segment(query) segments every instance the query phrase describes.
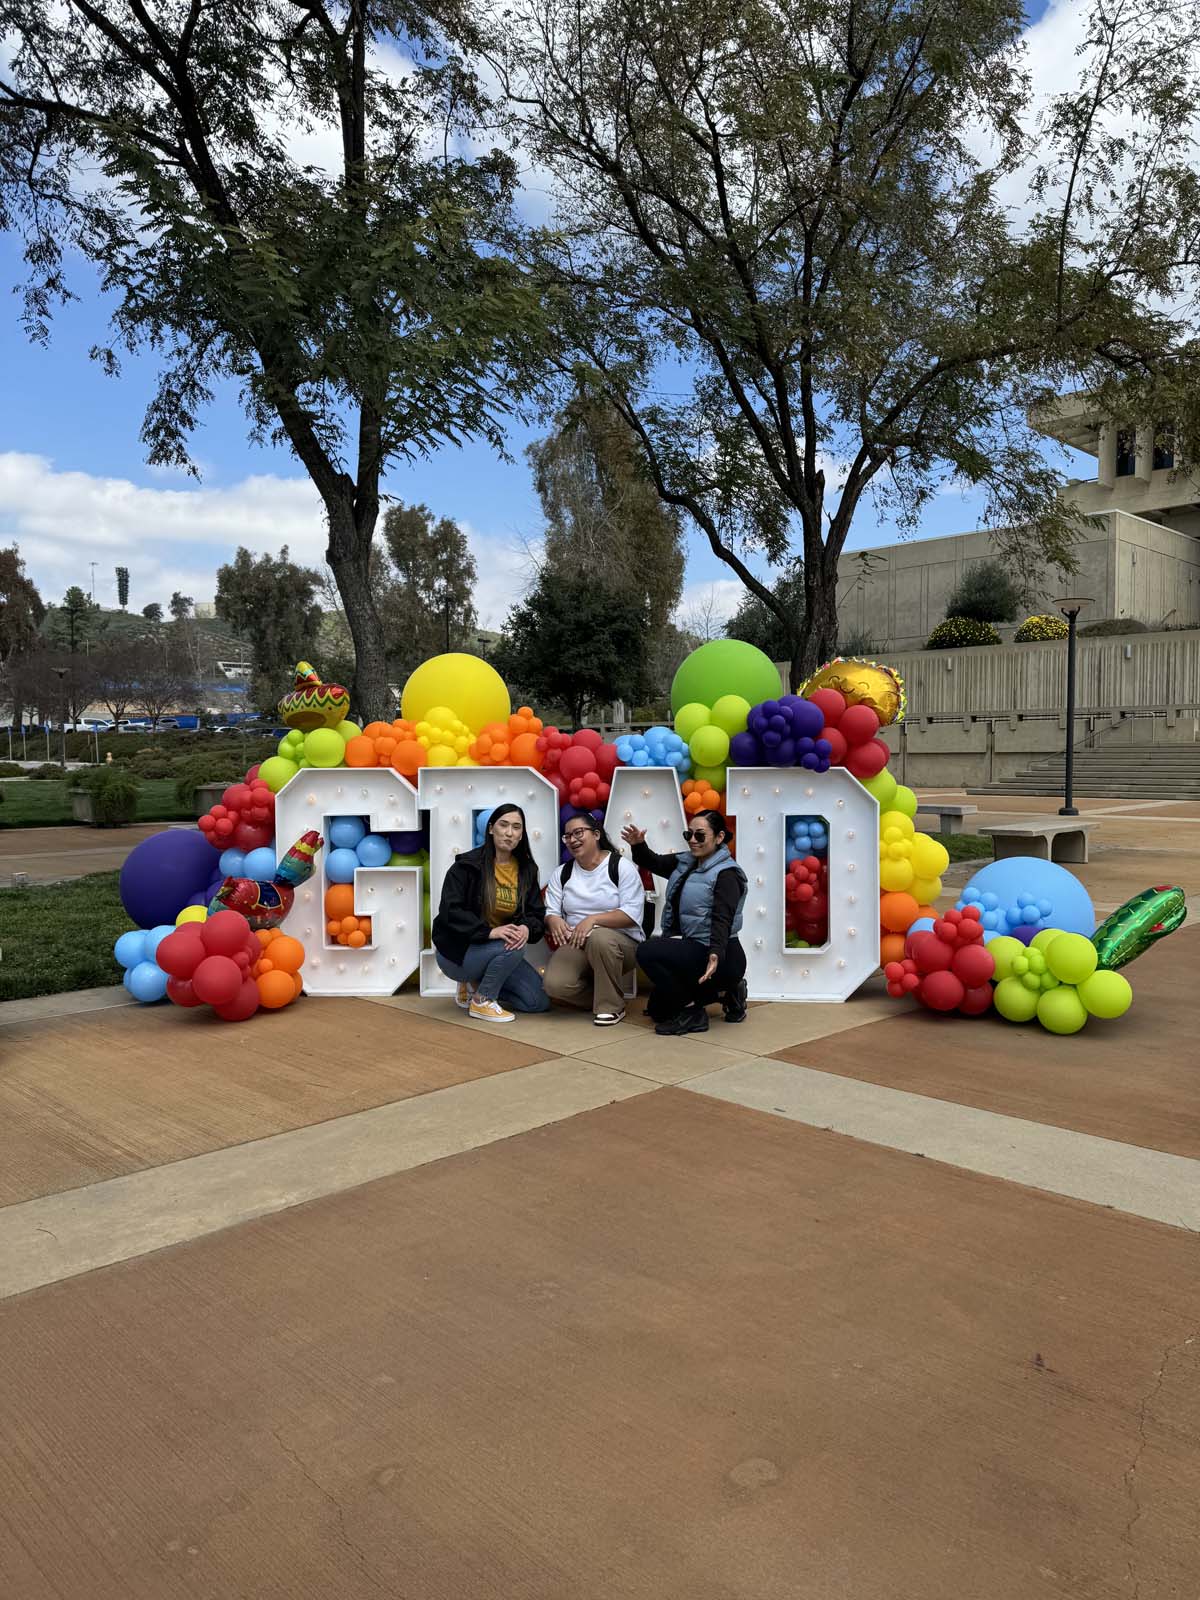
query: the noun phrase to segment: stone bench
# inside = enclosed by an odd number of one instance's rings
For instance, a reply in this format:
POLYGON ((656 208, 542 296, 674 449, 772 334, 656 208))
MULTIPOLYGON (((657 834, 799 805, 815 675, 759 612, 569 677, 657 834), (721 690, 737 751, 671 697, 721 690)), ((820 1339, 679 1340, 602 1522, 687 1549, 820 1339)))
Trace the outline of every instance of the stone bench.
POLYGON ((1023 822, 983 826, 979 832, 992 837, 995 860, 1016 856, 1030 856, 1061 863, 1086 863, 1088 859, 1088 834, 1097 824, 1072 818, 1031 818, 1023 822))
POLYGON ((935 831, 940 833, 957 834, 967 832, 966 819, 977 815, 979 807, 972 804, 925 802, 919 802, 916 822, 918 827, 924 826, 924 831, 935 831), (938 820, 936 830, 922 824, 922 816, 927 817, 936 816, 938 820))

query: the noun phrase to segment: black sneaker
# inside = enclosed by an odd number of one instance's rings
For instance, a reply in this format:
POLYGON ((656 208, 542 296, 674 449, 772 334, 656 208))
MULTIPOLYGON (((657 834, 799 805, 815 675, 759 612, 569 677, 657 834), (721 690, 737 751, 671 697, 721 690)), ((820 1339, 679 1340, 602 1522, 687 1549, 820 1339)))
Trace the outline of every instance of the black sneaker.
POLYGON ((746 979, 742 979, 734 988, 721 997, 725 1023, 735 1024, 743 1022, 747 1016, 748 1006, 748 987, 746 979))
POLYGON ((677 1036, 708 1030, 709 1021, 706 1009, 700 1006, 694 1006, 686 1009, 674 1018, 656 1025, 655 1032, 659 1035, 677 1036))

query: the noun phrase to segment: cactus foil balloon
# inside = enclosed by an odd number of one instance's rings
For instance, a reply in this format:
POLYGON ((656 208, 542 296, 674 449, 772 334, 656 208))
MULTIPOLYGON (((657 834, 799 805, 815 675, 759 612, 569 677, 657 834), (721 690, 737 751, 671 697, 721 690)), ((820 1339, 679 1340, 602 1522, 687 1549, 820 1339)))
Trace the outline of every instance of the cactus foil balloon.
POLYGON ((1117 970, 1142 955, 1156 942, 1181 926, 1186 917, 1186 902, 1183 890, 1179 887, 1153 886, 1142 891, 1112 913, 1103 921, 1091 937, 1099 956, 1098 965, 1101 970, 1117 970))

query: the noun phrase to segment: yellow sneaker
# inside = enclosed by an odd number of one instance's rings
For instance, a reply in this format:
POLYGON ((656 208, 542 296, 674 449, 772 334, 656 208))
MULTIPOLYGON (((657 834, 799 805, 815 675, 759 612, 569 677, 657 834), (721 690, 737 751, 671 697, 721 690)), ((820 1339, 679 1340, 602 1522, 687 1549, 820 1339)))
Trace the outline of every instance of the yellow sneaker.
POLYGON ((455 1002, 460 1009, 469 1010, 474 991, 470 985, 464 982, 459 982, 456 987, 455 1002))
POLYGON ((513 1013, 507 1010, 494 1000, 480 999, 477 995, 470 998, 469 1013, 472 1018, 489 1022, 508 1023, 516 1019, 513 1013))

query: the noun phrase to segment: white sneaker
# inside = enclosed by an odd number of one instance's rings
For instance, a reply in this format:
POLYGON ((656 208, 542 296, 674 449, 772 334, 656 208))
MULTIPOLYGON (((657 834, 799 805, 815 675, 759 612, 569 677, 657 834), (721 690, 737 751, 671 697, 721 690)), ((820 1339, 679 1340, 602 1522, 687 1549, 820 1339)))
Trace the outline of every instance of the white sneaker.
POLYGON ((455 1003, 460 1009, 469 1010, 474 991, 468 983, 460 982, 456 986, 455 1003))
POLYGON ((490 1022, 509 1023, 516 1019, 514 1014, 501 1006, 498 1001, 481 999, 476 995, 470 999, 469 1014, 473 1018, 490 1022))
POLYGON ((624 1009, 614 1012, 598 1013, 593 1016, 594 1024, 598 1026, 610 1026, 620 1024, 624 1019, 626 1014, 624 1009))

